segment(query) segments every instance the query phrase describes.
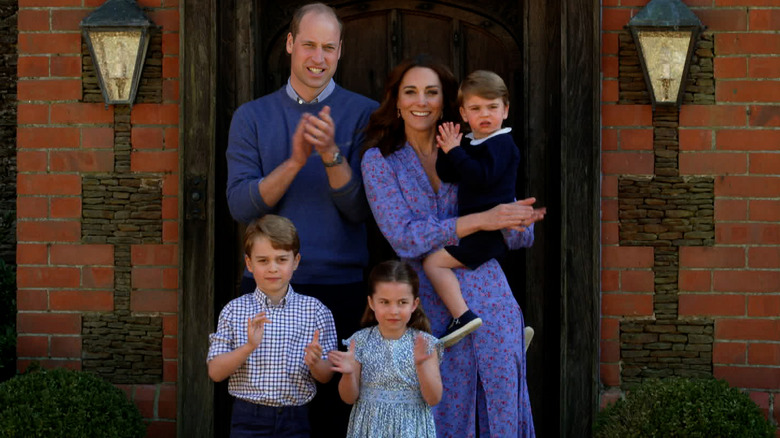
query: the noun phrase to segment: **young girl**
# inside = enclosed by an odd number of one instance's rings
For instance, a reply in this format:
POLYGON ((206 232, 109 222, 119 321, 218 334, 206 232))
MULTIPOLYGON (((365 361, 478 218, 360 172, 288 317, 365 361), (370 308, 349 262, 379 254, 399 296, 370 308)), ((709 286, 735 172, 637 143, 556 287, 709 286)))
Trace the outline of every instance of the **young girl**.
POLYGON ((362 323, 366 327, 344 342, 349 346, 348 352, 332 351, 328 355, 334 370, 342 373, 338 392, 347 404, 354 404, 350 416, 347 437, 408 437, 413 438, 436 437, 431 407, 441 401, 442 387, 439 365, 441 349, 430 332, 429 322, 419 304, 419 281, 416 272, 407 264, 397 261, 387 261, 375 266, 369 277, 370 294, 362 323))

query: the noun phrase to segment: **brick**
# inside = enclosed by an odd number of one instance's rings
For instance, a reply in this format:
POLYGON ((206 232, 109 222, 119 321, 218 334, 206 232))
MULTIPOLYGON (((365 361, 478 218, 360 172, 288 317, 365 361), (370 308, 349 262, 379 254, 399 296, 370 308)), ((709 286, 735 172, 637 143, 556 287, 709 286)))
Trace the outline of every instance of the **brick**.
POLYGON ((748 266, 751 268, 765 268, 776 269, 780 268, 780 247, 773 246, 771 247, 751 247, 748 251, 748 266))
POLYGON ((647 270, 626 270, 621 272, 620 280, 621 282, 621 291, 628 292, 654 292, 654 279, 655 277, 653 271, 647 270))
POLYGON ((47 357, 49 354, 49 336, 18 336, 17 341, 16 350, 18 357, 47 357))
POLYGON ((162 97, 164 102, 179 102, 179 80, 163 80, 162 85, 162 97))
POLYGON ((707 294, 687 294, 681 293, 679 296, 679 314, 681 317, 686 316, 745 316, 746 312, 745 295, 707 294))
POLYGON ((727 223, 721 224, 716 223, 715 230, 715 240, 716 244, 780 244, 780 226, 773 223, 767 224, 762 223, 732 224, 727 223))
POLYGON ((49 122, 49 105, 29 104, 22 104, 17 104, 17 122, 19 125, 32 124, 45 124, 49 122))
POLYGON ((56 198, 51 198, 50 203, 51 218, 68 219, 81 219, 81 197, 58 197, 56 198))
POLYGON ((713 271, 713 286, 716 291, 733 292, 777 292, 780 284, 780 271, 761 271, 746 270, 742 271, 713 271))
POLYGON ((21 174, 17 176, 17 190, 19 195, 77 195, 81 193, 81 181, 78 175, 58 174, 21 174))
POLYGON ((653 131, 650 127, 646 129, 620 129, 620 150, 653 150, 653 131))
POLYGON ((780 34, 752 33, 715 33, 715 44, 716 56, 729 55, 768 54, 775 54, 780 53, 780 34))
POLYGON ((174 127, 164 128, 164 148, 167 150, 173 150, 178 149, 179 141, 179 129, 174 127))
POLYGON ((619 277, 620 279, 619 271, 615 270, 601 270, 601 288, 602 292, 613 292, 619 290, 619 277))
POLYGON ((17 222, 17 238, 19 242, 74 242, 79 240, 81 236, 81 230, 80 223, 76 221, 60 221, 38 222, 24 222, 17 222))
POLYGON ((601 227, 602 231, 601 237, 602 245, 617 245, 619 242, 619 225, 616 221, 612 223, 602 223, 601 227))
POLYGON ((762 174, 767 175, 775 175, 779 173, 780 169, 780 154, 774 153, 750 153, 750 162, 749 171, 751 174, 758 175, 762 174))
MULTIPOLYGON (((178 365, 177 361, 173 360, 163 360, 163 381, 165 382, 176 383, 178 379, 178 365)), ((164 437, 173 436, 175 435, 168 434, 169 435, 163 435, 164 437)), ((175 428, 173 433, 175 434, 175 428)))
POLYGON ((653 256, 653 249, 648 247, 604 247, 602 250, 602 268, 650 268, 654 265, 653 256))
POLYGON ((50 348, 52 357, 75 358, 81 359, 82 347, 82 341, 80 336, 51 336, 51 344, 50 348))
POLYGON ((749 125, 752 127, 780 127, 780 105, 754 105, 749 108, 749 125))
POLYGON ((780 131, 760 129, 735 129, 725 129, 716 131, 716 147, 720 150, 742 150, 749 151, 760 150, 771 151, 780 149, 780 131))
POLYGON ((601 105, 602 117, 602 126, 635 126, 646 127, 652 125, 652 113, 650 105, 601 105))
POLYGON ((178 9, 159 9, 150 11, 147 13, 150 20, 154 22, 156 25, 161 26, 163 32, 174 32, 179 30, 179 16, 178 9))
POLYGON ((33 310, 44 311, 48 310, 48 294, 46 290, 25 289, 27 290, 17 290, 17 308, 20 310, 24 310, 28 311, 33 310))
POLYGON ((110 124, 114 122, 113 105, 106 109, 104 104, 86 103, 61 103, 51 105, 51 117, 52 123, 59 124, 75 125, 87 123, 92 124, 110 124))
POLYGON ((17 92, 19 101, 48 101, 71 100, 77 100, 81 99, 82 90, 81 85, 81 80, 75 79, 52 79, 50 80, 19 80, 17 83, 17 92))
POLYGON ((601 339, 606 340, 610 339, 615 340, 619 339, 620 333, 620 319, 615 318, 601 317, 601 339))
POLYGON ((48 252, 47 245, 43 244, 18 244, 16 247, 16 261, 18 265, 39 265, 48 263, 48 252))
POLYGON ((617 364, 600 364, 600 375, 601 383, 608 386, 620 386, 620 366, 617 364))
POLYGON ((81 271, 81 285, 86 288, 99 288, 97 289, 112 288, 114 285, 114 269, 107 267, 83 267, 81 271))
POLYGON ((131 170, 138 172, 178 172, 179 161, 177 151, 151 152, 136 152, 131 153, 131 170))
POLYGON ((769 392, 763 392, 751 391, 749 394, 750 399, 755 403, 756 403, 766 417, 770 411, 768 411, 769 405, 769 392))
POLYGON ((732 386, 743 388, 780 389, 780 368, 741 367, 731 366, 715 366, 713 369, 713 376, 719 379, 724 379, 732 386))
POLYGON ((135 125, 178 125, 179 121, 179 109, 177 104, 138 104, 133 106, 131 117, 131 123, 135 125))
POLYGON ((162 49, 163 55, 179 55, 179 45, 180 35, 177 33, 164 33, 162 36, 162 49))
POLYGON ((146 438, 165 438, 169 437, 176 436, 177 430, 176 422, 172 421, 150 421, 147 423, 146 438))
POLYGON ((715 321, 715 339, 726 340, 771 341, 780 341, 780 319, 763 319, 737 318, 731 319, 723 318, 715 321))
POLYGON ((109 312, 114 310, 113 295, 113 291, 109 290, 97 291, 63 290, 54 290, 50 292, 50 304, 52 310, 109 312))
POLYGON ((599 409, 603 410, 609 406, 614 404, 622 398, 622 394, 619 388, 612 388, 601 392, 599 398, 599 409))
POLYGON ((51 25, 53 30, 62 31, 80 31, 80 25, 81 20, 91 13, 91 10, 83 9, 55 9, 51 11, 51 25))
POLYGON ((176 419, 176 405, 177 407, 176 386, 174 385, 161 385, 159 390, 158 407, 157 411, 159 418, 176 419))
POLYGON ((678 276, 679 291, 684 292, 682 291, 700 292, 708 292, 712 290, 711 271, 707 270, 703 271, 696 271, 680 269, 678 276))
POLYGON ((603 128, 601 135, 601 147, 602 151, 616 151, 618 148, 618 129, 611 129, 603 128))
POLYGON ((602 175, 601 194, 602 197, 606 197, 617 198, 618 194, 618 177, 613 175, 602 175))
POLYGON ((81 56, 59 56, 51 58, 51 77, 81 77, 82 71, 81 56))
POLYGON ((715 6, 748 6, 752 7, 767 6, 777 6, 777 0, 715 0, 715 6))
POLYGON ((66 287, 78 287, 79 270, 75 268, 57 267, 43 266, 35 267, 19 266, 17 269, 17 285, 21 288, 66 287))
POLYGON ((55 265, 114 265, 114 246, 107 244, 54 244, 50 246, 51 256, 51 263, 55 265))
POLYGON ((60 172, 112 172, 114 169, 114 155, 113 151, 105 150, 78 150, 74 151, 53 151, 50 155, 50 170, 60 172))
POLYGON ((22 148, 79 148, 79 129, 68 127, 39 127, 33 128, 30 127, 26 128, 17 128, 17 147, 22 148))
POLYGON ((775 197, 780 191, 780 177, 742 176, 723 176, 715 178, 715 190, 716 196, 757 197, 775 197))
POLYGON ((766 365, 777 366, 780 362, 780 344, 755 343, 751 343, 748 348, 748 363, 752 365, 766 365))
POLYGON ((77 54, 81 53, 81 33, 20 33, 18 36, 18 49, 20 54, 77 54))
POLYGON ((748 296, 748 316, 755 317, 770 317, 775 318, 780 317, 780 295, 756 295, 748 296))
POLYGON ((164 197, 162 200, 162 219, 178 219, 178 198, 172 197, 164 197))
POLYGON ((178 280, 179 272, 178 268, 167 268, 163 270, 163 288, 168 289, 178 289, 178 280))
POLYGON ((766 79, 770 78, 775 79, 780 77, 780 58, 776 57, 761 57, 759 58, 751 58, 749 62, 748 76, 752 78, 766 79))
MULTIPOLYGON (((749 12, 750 30, 755 31, 771 31, 776 32, 780 27, 780 9, 761 9, 751 8, 749 12)), ((777 7, 778 5, 776 1, 773 6, 777 7)))
POLYGON ((146 265, 149 266, 167 266, 178 265, 178 245, 164 245, 147 244, 143 245, 131 245, 131 265, 136 266, 146 265))
POLYGON ((19 32, 40 31, 49 31, 49 11, 45 10, 40 10, 22 9, 17 12, 17 28, 19 32))
POLYGON ((48 170, 48 157, 46 152, 40 151, 18 150, 16 158, 17 170, 19 172, 44 172, 48 170))
POLYGON ((746 364, 747 354, 747 344, 740 342, 715 342, 713 346, 713 364, 717 365, 726 364, 736 364, 741 365, 746 364))
POLYGON ((714 73, 716 79, 739 79, 748 77, 747 72, 747 58, 743 57, 716 57, 714 60, 714 73))
POLYGON ((601 212, 602 216, 601 218, 602 222, 611 221, 618 221, 618 199, 602 199, 601 206, 601 212))
POLYGON ((691 268, 741 268, 745 267, 745 249, 740 247, 681 247, 679 250, 679 263, 680 267, 691 268))
POLYGON ((179 193, 178 189, 179 187, 179 176, 174 174, 174 175, 168 174, 170 175, 164 175, 162 179, 162 196, 177 196, 179 193))
POLYGON ((716 199, 714 204, 715 208, 715 218, 716 222, 725 221, 742 221, 747 219, 747 200, 741 199, 716 199))
POLYGON ((114 144, 114 132, 113 128, 81 128, 82 138, 82 146, 85 148, 113 148, 114 144))
POLYGON ((132 311, 137 312, 177 312, 178 308, 178 302, 177 291, 173 290, 133 290, 131 293, 131 302, 130 306, 132 311))
POLYGON ((727 106, 723 105, 683 105, 680 109, 680 127, 713 127, 718 128, 728 126, 746 126, 748 109, 744 106, 732 105, 727 106))
POLYGON ((131 275, 131 284, 134 289, 159 289, 163 287, 163 280, 162 269, 156 268, 143 268, 133 267, 131 275))
POLYGON ((34 7, 60 7, 77 6, 81 6, 82 0, 19 0, 18 2, 19 8, 34 7))
POLYGON ((173 337, 164 337, 162 340, 162 351, 163 359, 175 359, 178 357, 177 346, 177 338, 173 337))
POLYGON ((602 33, 601 54, 604 55, 617 55, 619 47, 619 40, 618 33, 602 33))
POLYGON ((153 385, 136 385, 133 396, 133 401, 138 408, 144 418, 154 418, 154 402, 156 398, 157 388, 153 385))
POLYGON ((37 358, 34 360, 17 360, 17 370, 24 373, 33 362, 45 369, 65 368, 80 371, 81 369, 81 360, 48 359, 43 359, 37 358))
POLYGON ((653 314, 653 299, 652 294, 632 294, 610 293, 604 293, 602 296, 601 311, 602 315, 623 316, 647 316, 653 314))
POLYGON ((648 152, 604 152, 602 155, 602 171, 607 174, 653 175, 654 171, 654 157, 652 153, 648 152))
POLYGON ((745 9, 697 9, 695 13, 706 27, 708 31, 742 31, 747 30, 747 14, 745 9))
POLYGON ((735 174, 746 174, 748 167, 746 154, 736 153, 724 153, 684 152, 679 155, 679 171, 681 175, 712 175, 735 174))
POLYGON ((131 144, 134 149, 163 149, 163 128, 153 128, 141 127, 139 128, 132 128, 131 133, 131 144))
POLYGON ((623 29, 628 23, 632 16, 632 10, 630 9, 602 8, 602 30, 607 31, 622 31, 623 29))
POLYGON ((162 61, 162 78, 179 78, 179 57, 164 57, 162 61))
POLYGON ((688 151, 705 151, 713 149, 713 130, 687 129, 679 129, 679 146, 681 152, 688 151))
POLYGON ((179 234, 178 221, 163 221, 162 230, 162 239, 163 243, 179 243, 179 234))
POLYGON ((33 334, 37 333, 46 334, 81 334, 81 315, 77 313, 19 313, 17 316, 17 331, 21 334, 33 334))
POLYGON ((774 81, 736 81, 721 81, 716 84, 716 100, 720 102, 761 102, 770 103, 780 101, 780 82, 774 81))
POLYGON ((49 76, 49 57, 43 56, 19 56, 17 63, 17 76, 20 78, 47 77, 49 76))
POLYGON ((40 197, 33 197, 25 196, 23 197, 17 197, 17 219, 40 218, 44 218, 48 217, 48 198, 40 197))
POLYGON ((162 318, 163 336, 176 336, 178 333, 178 317, 175 315, 163 315, 162 318))

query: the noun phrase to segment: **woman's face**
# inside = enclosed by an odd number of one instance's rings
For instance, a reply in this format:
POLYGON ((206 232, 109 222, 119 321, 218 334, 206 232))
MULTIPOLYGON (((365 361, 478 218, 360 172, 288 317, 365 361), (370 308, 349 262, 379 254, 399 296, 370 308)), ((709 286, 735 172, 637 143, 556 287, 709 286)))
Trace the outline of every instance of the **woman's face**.
POLYGON ((407 131, 423 132, 428 131, 435 131, 436 122, 441 118, 443 109, 443 92, 440 79, 436 72, 431 69, 423 67, 414 67, 406 72, 399 86, 397 106, 399 110, 407 131))

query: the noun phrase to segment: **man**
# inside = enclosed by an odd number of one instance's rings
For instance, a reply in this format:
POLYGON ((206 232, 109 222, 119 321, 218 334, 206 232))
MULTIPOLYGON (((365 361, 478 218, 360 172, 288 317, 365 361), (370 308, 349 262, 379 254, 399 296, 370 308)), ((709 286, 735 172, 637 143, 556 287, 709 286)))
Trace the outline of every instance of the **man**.
MULTIPOLYGON (((298 292, 312 296, 323 302, 333 314, 339 339, 345 339, 357 330, 366 301, 363 276, 368 257, 364 222, 370 214, 363 189, 360 171, 360 148, 363 138, 362 131, 378 103, 339 87, 332 79, 341 55, 343 26, 332 8, 320 3, 305 5, 295 12, 286 42, 286 51, 290 54, 291 74, 287 85, 268 95, 243 105, 235 112, 231 125, 227 152, 228 172, 227 196, 231 215, 244 224, 269 212, 290 218, 300 233, 302 260, 293 278, 293 288, 298 292)), ((337 396, 336 379, 318 393, 311 407, 312 431, 323 436, 344 436, 349 409, 337 396)), ((242 294, 254 290, 254 279, 246 272, 242 284, 242 294)))

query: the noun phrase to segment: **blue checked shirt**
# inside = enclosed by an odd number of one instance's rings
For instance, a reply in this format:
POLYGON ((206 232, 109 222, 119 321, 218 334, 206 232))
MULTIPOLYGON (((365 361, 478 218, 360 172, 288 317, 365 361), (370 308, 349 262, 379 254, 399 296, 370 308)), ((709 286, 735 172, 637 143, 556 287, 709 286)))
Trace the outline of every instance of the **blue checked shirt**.
POLYGON ((304 349, 312 340, 316 328, 320 333, 319 341, 323 349, 323 360, 328 352, 337 348, 337 339, 334 321, 330 310, 317 299, 296 293, 290 286, 287 294, 278 305, 272 305, 267 296, 258 289, 250 294, 246 294, 229 302, 220 313, 216 332, 210 335, 207 362, 217 356, 234 350, 247 342, 247 323, 249 318, 264 310, 271 322, 265 325, 261 343, 250 355, 244 364, 229 377, 228 390, 231 395, 247 401, 270 406, 298 406, 308 403, 316 393, 315 381, 304 361, 304 349))

